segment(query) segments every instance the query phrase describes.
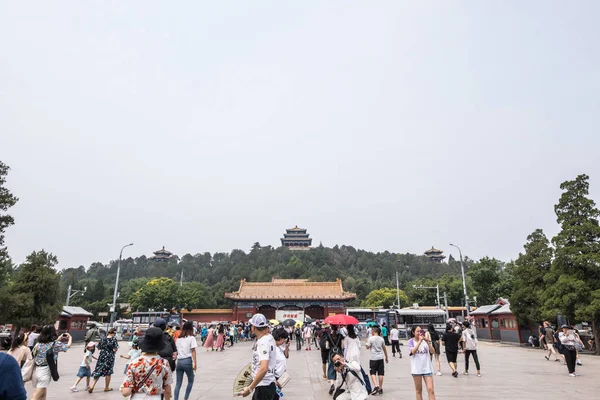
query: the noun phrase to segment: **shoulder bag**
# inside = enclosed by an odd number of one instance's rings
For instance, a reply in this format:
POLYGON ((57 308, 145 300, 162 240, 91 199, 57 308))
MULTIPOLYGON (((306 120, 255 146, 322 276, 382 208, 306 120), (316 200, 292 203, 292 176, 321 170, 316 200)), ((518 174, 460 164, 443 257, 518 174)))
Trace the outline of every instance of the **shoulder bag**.
POLYGON ((60 377, 58 371, 57 361, 55 360, 54 355, 54 350, 55 342, 53 342, 51 346, 46 352, 46 359, 52 378, 54 381, 58 381, 60 377))

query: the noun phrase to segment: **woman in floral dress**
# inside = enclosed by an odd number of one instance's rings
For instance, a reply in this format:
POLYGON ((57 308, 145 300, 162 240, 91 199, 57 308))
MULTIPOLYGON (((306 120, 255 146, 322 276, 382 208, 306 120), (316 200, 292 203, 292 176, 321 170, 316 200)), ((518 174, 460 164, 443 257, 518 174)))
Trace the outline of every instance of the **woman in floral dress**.
POLYGON ((171 400, 171 395, 172 373, 168 361, 161 358, 157 353, 165 346, 162 329, 155 327, 147 329, 144 339, 140 344, 143 355, 130 363, 125 379, 120 389, 121 393, 124 397, 132 396, 131 399, 136 400, 159 400, 163 394, 165 400, 171 400))
POLYGON ((108 331, 108 335, 105 338, 101 339, 97 347, 100 351, 96 366, 92 376, 94 380, 91 386, 87 392, 92 393, 100 377, 105 376, 105 385, 104 392, 108 392, 114 390, 110 387, 111 375, 115 372, 113 371, 115 360, 115 354, 119 347, 117 339, 115 338, 116 330, 112 328, 108 331))
POLYGON ((207 352, 209 348, 210 349, 214 351, 214 336, 213 332, 214 330, 213 325, 211 325, 207 332, 206 340, 205 341, 203 347, 207 349, 206 350, 207 352))

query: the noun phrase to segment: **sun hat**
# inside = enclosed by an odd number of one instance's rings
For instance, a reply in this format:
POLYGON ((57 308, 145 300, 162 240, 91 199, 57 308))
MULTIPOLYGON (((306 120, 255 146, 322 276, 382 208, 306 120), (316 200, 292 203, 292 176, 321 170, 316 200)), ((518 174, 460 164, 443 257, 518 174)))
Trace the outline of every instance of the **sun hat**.
POLYGON ((146 331, 142 341, 140 342, 139 346, 143 352, 149 353, 158 352, 163 349, 165 345, 163 337, 163 333, 161 329, 157 327, 151 327, 146 331))
POLYGON ((91 341, 86 345, 86 348, 91 348, 96 346, 97 344, 97 342, 91 341))
POLYGON ((253 315, 250 321, 249 321, 251 325, 261 328, 263 327, 267 327, 269 324, 268 320, 266 318, 263 314, 258 313, 254 315, 253 315))
POLYGON ((561 326, 561 329, 566 329, 564 328, 570 329, 572 328, 568 325, 564 324, 561 326))

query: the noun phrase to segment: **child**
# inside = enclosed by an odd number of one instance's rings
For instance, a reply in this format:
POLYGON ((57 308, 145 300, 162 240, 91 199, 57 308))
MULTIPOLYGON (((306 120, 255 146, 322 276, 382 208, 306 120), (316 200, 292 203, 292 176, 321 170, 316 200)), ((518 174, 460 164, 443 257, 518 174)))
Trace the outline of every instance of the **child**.
POLYGON ((78 392, 77 386, 84 377, 86 378, 86 391, 90 388, 91 366, 92 360, 97 358, 93 356, 97 343, 92 341, 87 344, 85 354, 77 374, 78 378, 70 389, 73 392, 78 392))
MULTIPOLYGON (((132 342, 132 348, 127 356, 121 355, 120 354, 120 358, 124 358, 129 360, 130 362, 137 358, 141 356, 141 352, 142 352, 139 348, 139 342, 137 339, 132 342)), ((130 363, 127 363, 125 367, 124 373, 126 376, 129 364, 130 363)))

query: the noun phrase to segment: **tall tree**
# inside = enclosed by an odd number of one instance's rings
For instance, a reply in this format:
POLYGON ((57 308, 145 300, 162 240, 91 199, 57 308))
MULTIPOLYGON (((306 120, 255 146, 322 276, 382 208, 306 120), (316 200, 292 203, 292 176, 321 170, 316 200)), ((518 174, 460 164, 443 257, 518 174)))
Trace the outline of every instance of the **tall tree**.
POLYGON ((42 250, 30 254, 14 275, 12 282, 8 289, 9 304, 2 305, 9 309, 9 315, 7 320, 15 324, 17 331, 22 327, 35 323, 40 324, 54 324, 62 309, 63 303, 59 298, 60 276, 54 268, 58 261, 55 255, 42 250))
POLYGON ((14 224, 14 218, 10 215, 6 213, 10 207, 14 206, 18 200, 5 186, 6 181, 6 177, 10 168, 5 164, 0 161, 0 262, 4 262, 8 256, 7 250, 4 244, 4 233, 5 229, 14 224))
POLYGON ((398 299, 398 293, 400 298, 400 306, 407 306, 408 298, 403 290, 398 292, 396 288, 380 288, 382 289, 373 290, 367 295, 365 300, 362 305, 368 307, 380 307, 389 308, 397 303, 398 299))
POLYGON ((170 309, 177 306, 177 296, 178 284, 170 278, 158 278, 150 281, 143 286, 129 298, 132 310, 137 311, 146 311, 149 309, 153 309, 162 311, 164 309, 170 309))
POLYGON ((476 293, 478 305, 493 304, 499 297, 504 297, 509 295, 503 280, 508 278, 507 274, 503 273, 504 267, 504 263, 494 258, 484 257, 470 267, 467 273, 473 284, 476 293))
POLYGON ((553 254, 553 250, 548 239, 542 229, 537 229, 527 237, 527 241, 524 246, 525 252, 520 254, 516 261, 513 271, 513 290, 510 297, 511 309, 517 318, 521 323, 526 324, 532 321, 540 321, 542 317, 541 313, 542 301, 542 295, 546 289, 545 276, 550 270, 553 254))
POLYGON ((552 317, 561 314, 567 317, 570 321, 591 321, 593 325, 597 347, 600 343, 600 226, 598 220, 600 213, 595 204, 589 197, 589 177, 585 175, 579 175, 573 180, 562 183, 560 187, 563 191, 555 210, 561 230, 552 240, 555 248, 555 256, 549 273, 546 278, 548 285, 543 295, 544 304, 542 311, 545 316, 552 317))

